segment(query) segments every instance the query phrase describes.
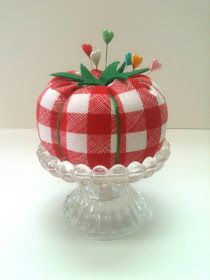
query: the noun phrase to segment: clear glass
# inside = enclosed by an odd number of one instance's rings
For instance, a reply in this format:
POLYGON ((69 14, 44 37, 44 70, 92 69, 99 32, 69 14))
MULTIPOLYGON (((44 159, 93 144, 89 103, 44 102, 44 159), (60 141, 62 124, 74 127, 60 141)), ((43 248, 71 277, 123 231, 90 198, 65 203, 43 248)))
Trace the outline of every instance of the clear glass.
POLYGON ((97 166, 91 169, 86 165, 82 164, 74 165, 67 161, 61 161, 57 158, 53 156, 41 145, 38 146, 37 155, 41 165, 54 176, 62 179, 70 183, 75 182, 79 185, 66 199, 63 205, 65 221, 70 228, 90 238, 104 240, 118 238, 134 232, 140 228, 152 216, 151 211, 140 191, 134 189, 130 184, 151 176, 163 167, 170 154, 170 144, 165 140, 160 150, 152 157, 147 157, 142 163, 135 161, 131 163, 126 167, 119 164, 115 165, 109 169, 103 166, 97 166))
POLYGON ((140 191, 135 190, 126 182, 113 183, 107 182, 83 182, 71 193, 67 196, 63 206, 65 220, 67 225, 73 230, 89 238, 103 240, 114 239, 128 235, 136 231, 144 224, 147 219, 151 219, 152 213, 140 191))

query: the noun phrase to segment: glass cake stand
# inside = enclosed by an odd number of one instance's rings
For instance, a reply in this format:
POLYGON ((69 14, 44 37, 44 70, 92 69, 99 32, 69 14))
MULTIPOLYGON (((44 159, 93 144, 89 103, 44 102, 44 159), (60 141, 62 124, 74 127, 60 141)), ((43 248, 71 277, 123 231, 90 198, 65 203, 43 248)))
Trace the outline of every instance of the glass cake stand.
POLYGON ((76 231, 89 238, 103 240, 113 239, 128 235, 134 232, 144 225, 147 220, 151 218, 152 212, 144 197, 139 190, 135 190, 131 185, 132 182, 136 182, 143 178, 151 177, 157 171, 161 169, 168 158, 170 154, 170 144, 165 140, 164 144, 154 157, 147 157, 142 163, 136 162, 132 162, 128 167, 118 164, 109 169, 103 166, 95 166, 92 170, 87 166, 83 164, 74 165, 67 161, 61 161, 57 158, 53 156, 40 144, 37 151, 37 155, 41 165, 53 175, 71 183, 75 181, 78 185, 66 198, 63 205, 64 216, 66 223, 71 229, 76 231))

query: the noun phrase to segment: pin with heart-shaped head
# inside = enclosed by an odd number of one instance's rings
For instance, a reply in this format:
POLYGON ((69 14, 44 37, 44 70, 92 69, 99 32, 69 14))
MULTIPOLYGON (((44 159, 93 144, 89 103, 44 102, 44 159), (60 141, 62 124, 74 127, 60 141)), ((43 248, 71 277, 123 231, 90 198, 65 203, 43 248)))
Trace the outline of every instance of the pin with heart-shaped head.
POLYGON ((102 36, 104 41, 106 45, 106 52, 105 63, 105 67, 107 66, 108 50, 108 46, 109 44, 112 40, 114 36, 114 35, 113 31, 106 29, 105 28, 102 32, 102 36))
POLYGON ((125 62, 127 66, 131 65, 132 57, 132 56, 131 52, 127 52, 129 53, 126 53, 125 58, 125 62))
POLYGON ((97 70, 98 66, 101 56, 101 51, 100 50, 96 50, 94 51, 90 54, 90 58, 93 63, 95 64, 97 70))
POLYGON ((83 43, 85 44, 81 44, 83 45, 81 46, 84 52, 89 58, 90 63, 92 70, 93 68, 92 61, 90 59, 90 54, 91 54, 93 49, 92 45, 88 43, 83 43))
POLYGON ((85 54, 89 57, 90 57, 90 55, 93 49, 91 44, 87 43, 83 43, 85 44, 82 44, 82 48, 85 54))
POLYGON ((162 65, 158 60, 157 58, 154 58, 152 61, 150 68, 150 72, 160 69, 162 66, 162 65))
POLYGON ((131 62, 133 69, 135 69, 141 64, 143 60, 142 56, 141 56, 137 54, 133 54, 132 57, 131 62))
POLYGON ((114 36, 114 34, 111 30, 105 29, 102 31, 102 34, 104 41, 107 45, 111 42, 114 36))

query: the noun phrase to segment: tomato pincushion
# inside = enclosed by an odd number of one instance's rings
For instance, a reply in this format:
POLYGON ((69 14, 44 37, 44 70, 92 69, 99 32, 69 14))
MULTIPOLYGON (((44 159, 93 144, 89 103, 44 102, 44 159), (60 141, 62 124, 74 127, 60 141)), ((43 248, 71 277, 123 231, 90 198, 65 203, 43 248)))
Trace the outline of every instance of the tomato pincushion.
MULTIPOLYGON (((103 71, 96 69, 90 71, 81 64, 80 73, 72 71, 52 74, 55 76, 49 83, 38 99, 37 106, 37 127, 42 145, 53 155, 62 160, 67 160, 74 164, 85 164, 92 168, 97 165, 102 165, 109 168, 118 163, 126 166, 135 161, 142 162, 146 157, 153 156, 161 147, 165 139, 167 118, 168 118, 166 102, 164 97, 158 86, 152 81, 148 75, 141 74, 153 70, 152 67, 135 70, 138 61, 132 61, 132 57, 130 63, 134 66, 132 72, 125 72, 125 66, 130 64, 126 61, 118 68, 119 62, 113 62, 103 71)), ((157 66, 157 59, 154 64, 157 66)), ((142 59, 138 60, 141 64, 142 59)), ((134 60, 137 55, 133 56, 134 60)))

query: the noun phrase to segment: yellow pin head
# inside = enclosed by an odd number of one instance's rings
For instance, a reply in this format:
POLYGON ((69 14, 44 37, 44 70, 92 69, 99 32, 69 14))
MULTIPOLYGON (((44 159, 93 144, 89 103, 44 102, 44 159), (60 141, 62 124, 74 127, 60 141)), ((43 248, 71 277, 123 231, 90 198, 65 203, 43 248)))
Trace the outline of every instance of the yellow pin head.
POLYGON ((141 64, 143 60, 142 56, 141 56, 137 54, 133 54, 131 59, 131 63, 134 70, 135 69, 141 64))

